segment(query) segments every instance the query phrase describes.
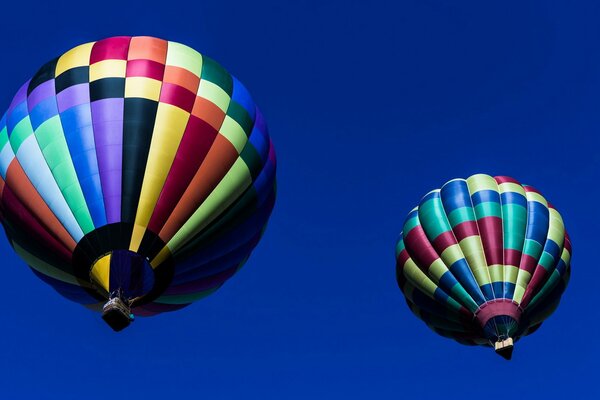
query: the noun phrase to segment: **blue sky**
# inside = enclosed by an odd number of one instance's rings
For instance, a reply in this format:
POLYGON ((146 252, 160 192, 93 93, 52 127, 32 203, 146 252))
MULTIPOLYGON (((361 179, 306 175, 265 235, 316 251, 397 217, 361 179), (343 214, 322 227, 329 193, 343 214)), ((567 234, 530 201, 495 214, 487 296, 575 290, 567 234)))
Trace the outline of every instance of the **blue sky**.
POLYGON ((594 1, 454 2, 425 0, 383 1, 228 1, 127 1, 77 2, 57 0, 53 2, 13 2, 3 5, 0 33, 3 57, 0 67, 0 104, 7 107, 16 89, 44 63, 77 44, 117 35, 151 35, 184 43, 221 62, 248 87, 267 118, 278 156, 278 200, 265 236, 244 269, 215 294, 180 312, 139 320, 119 335, 112 332, 98 316, 60 297, 39 281, 14 254, 3 236, 0 240, 3 286, 0 374, 0 398, 102 399, 125 395, 131 398, 289 399, 442 398, 508 396, 515 398, 594 398, 600 395, 596 382, 599 343, 594 334, 600 328, 595 293, 600 165, 600 51, 600 8, 594 1), (557 312, 533 335, 518 342, 512 362, 503 361, 489 349, 465 347, 434 334, 410 313, 395 282, 394 244, 406 214, 425 193, 452 178, 481 173, 512 176, 541 190, 563 215, 574 246, 572 281, 557 312))

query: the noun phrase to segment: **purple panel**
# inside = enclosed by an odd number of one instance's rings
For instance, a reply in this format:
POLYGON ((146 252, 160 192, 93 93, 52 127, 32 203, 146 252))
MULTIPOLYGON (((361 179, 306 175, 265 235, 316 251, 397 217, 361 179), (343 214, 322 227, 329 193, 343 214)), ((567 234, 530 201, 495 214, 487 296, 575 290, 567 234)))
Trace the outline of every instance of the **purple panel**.
POLYGON ((106 213, 108 223, 120 222, 121 218, 121 181, 122 159, 123 120, 124 102, 124 98, 112 98, 96 101, 91 104, 96 150, 106 213))
POLYGON ((58 104, 59 112, 63 113, 62 112, 72 107, 83 104, 87 104, 90 102, 89 87, 90 86, 86 83, 83 84, 75 85, 68 88, 62 91, 56 96, 58 104))
POLYGON ((54 80, 50 80, 41 84, 37 87, 29 94, 28 99, 28 110, 31 112, 40 102, 49 97, 55 97, 55 88, 54 84, 55 84, 54 80))
POLYGON ((26 100, 27 94, 27 89, 29 85, 30 81, 29 79, 24 85, 23 84, 13 98, 9 107, 6 114, 8 115, 11 114, 14 108, 26 100))

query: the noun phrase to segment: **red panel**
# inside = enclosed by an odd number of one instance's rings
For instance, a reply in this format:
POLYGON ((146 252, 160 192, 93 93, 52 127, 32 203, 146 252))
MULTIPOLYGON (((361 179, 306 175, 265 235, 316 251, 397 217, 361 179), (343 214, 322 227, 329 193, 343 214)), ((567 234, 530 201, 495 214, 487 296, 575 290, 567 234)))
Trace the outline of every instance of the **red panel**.
POLYGON ((164 64, 149 60, 131 60, 127 62, 126 77, 145 77, 154 79, 160 81, 163 79, 164 70, 165 68, 164 64))
POLYGON ((525 254, 523 254, 521 258, 521 263, 519 266, 519 268, 526 271, 532 274, 534 270, 537 265, 537 259, 534 258, 529 255, 525 254))
POLYGON ((407 250, 410 256, 421 269, 426 272, 433 261, 440 257, 439 256, 430 243, 422 227, 420 226, 416 226, 404 237, 404 241, 407 250))
POLYGON ((520 185, 521 185, 520 182, 513 178, 506 176, 496 176, 494 178, 498 184, 505 183, 514 183, 520 185))
POLYGON ((90 65, 101 61, 110 59, 123 60, 127 60, 130 40, 130 37, 113 37, 96 42, 93 46, 90 58, 90 65))
POLYGON ((479 230, 487 263, 488 265, 497 264, 503 264, 503 233, 502 218, 491 216, 477 220, 479 230))
POLYGON ((446 231, 437 236, 432 243, 437 252, 441 254, 444 250, 453 245, 459 244, 458 243, 452 231, 446 231))
POLYGON ((191 113, 193 108, 196 97, 196 94, 191 92, 185 88, 174 84, 168 83, 163 83, 160 98, 160 102, 170 104, 178 107, 190 113, 191 113))
POLYGON ((507 265, 519 266, 522 254, 522 252, 517 250, 509 249, 505 249, 504 252, 504 264, 507 265))
POLYGON ((217 135, 217 131, 205 122, 191 115, 175 158, 166 180, 150 221, 148 227, 152 232, 160 232, 165 222, 181 198, 209 151, 217 135))
MULTIPOLYGON (((50 254, 55 254, 69 264, 73 253, 68 249, 42 226, 40 223, 20 201, 10 187, 6 186, 2 199, 3 207, 6 212, 6 217, 11 224, 25 230, 28 234, 30 239, 34 241, 39 245, 47 249, 50 254)), ((38 254, 38 257, 43 256, 38 254)))
POLYGON ((500 299, 498 300, 493 300, 483 304, 476 313, 476 318, 482 327, 493 317, 501 315, 506 315, 511 317, 518 322, 522 314, 522 310, 517 303, 507 299, 500 299))
POLYGON ((525 186, 523 187, 526 193, 527 192, 531 192, 536 193, 542 195, 540 191, 533 187, 529 186, 525 186))
POLYGON ((168 242, 182 225, 186 222, 193 213, 212 191, 217 185, 228 171, 239 156, 236 149, 226 138, 218 134, 205 159, 198 170, 175 208, 164 225, 159 234, 163 241, 168 242))
POLYGON ((545 283, 548 277, 548 271, 544 268, 542 266, 538 266, 535 271, 526 289, 523 297, 521 303, 521 307, 524 308, 527 306, 540 287, 545 283))
POLYGON ((459 242, 464 239, 468 237, 478 235, 479 233, 476 221, 467 221, 456 225, 453 229, 456 238, 459 242))
POLYGON ((401 267, 403 267, 406 262, 410 257, 406 249, 404 249, 398 254, 397 261, 397 265, 401 267))

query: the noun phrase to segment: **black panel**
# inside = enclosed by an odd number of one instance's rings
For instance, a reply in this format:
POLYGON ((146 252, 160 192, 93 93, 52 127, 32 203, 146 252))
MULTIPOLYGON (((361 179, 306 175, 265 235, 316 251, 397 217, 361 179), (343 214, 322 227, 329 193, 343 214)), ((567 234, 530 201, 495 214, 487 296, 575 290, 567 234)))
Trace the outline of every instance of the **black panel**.
POLYGON ((125 78, 104 78, 91 82, 90 83, 90 101, 94 102, 93 101, 110 98, 123 98, 125 94, 125 78))
POLYGON ((123 155, 122 170, 122 205, 121 211, 122 221, 133 223, 135 218, 149 151, 159 102, 138 98, 126 98, 124 105, 123 155))
POLYGON ((36 74, 34 75, 29 84, 27 91, 28 95, 37 87, 43 83, 48 81, 54 79, 55 75, 56 64, 58 60, 58 56, 57 58, 49 62, 40 68, 36 74))
POLYGON ((67 88, 75 85, 89 82, 89 66, 83 66, 70 69, 57 76, 55 82, 56 93, 59 93, 63 90, 67 88))

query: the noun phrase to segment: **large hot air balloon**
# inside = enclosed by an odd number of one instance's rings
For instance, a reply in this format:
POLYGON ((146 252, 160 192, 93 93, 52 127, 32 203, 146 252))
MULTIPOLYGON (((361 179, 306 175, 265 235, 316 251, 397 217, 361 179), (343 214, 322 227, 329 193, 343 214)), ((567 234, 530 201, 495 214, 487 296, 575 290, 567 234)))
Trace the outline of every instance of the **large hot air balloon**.
POLYGON ((104 319, 117 331, 127 326, 134 315, 147 316, 183 307, 213 292, 239 270, 257 244, 269 218, 275 199, 275 155, 263 117, 243 85, 213 60, 182 44, 149 37, 115 37, 77 46, 48 63, 20 88, 0 123, 0 207, 2 223, 13 247, 35 274, 66 298, 103 312, 104 319))
POLYGON ((570 274, 571 244, 560 215, 536 189, 504 176, 473 175, 467 179, 450 180, 440 189, 429 192, 409 214, 396 246, 397 280, 411 310, 435 332, 464 344, 493 346, 500 355, 510 360, 514 341, 536 330, 555 309, 568 282, 570 274))

